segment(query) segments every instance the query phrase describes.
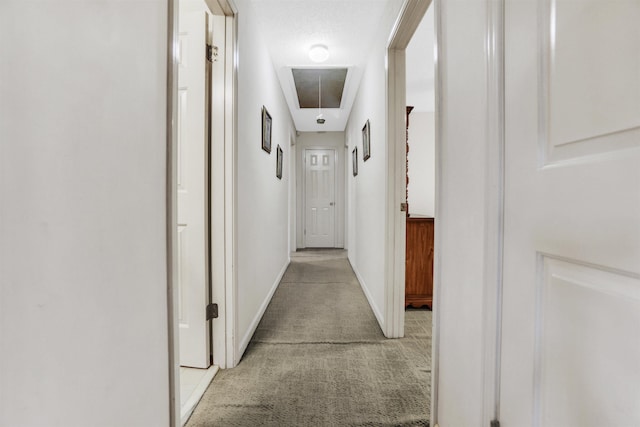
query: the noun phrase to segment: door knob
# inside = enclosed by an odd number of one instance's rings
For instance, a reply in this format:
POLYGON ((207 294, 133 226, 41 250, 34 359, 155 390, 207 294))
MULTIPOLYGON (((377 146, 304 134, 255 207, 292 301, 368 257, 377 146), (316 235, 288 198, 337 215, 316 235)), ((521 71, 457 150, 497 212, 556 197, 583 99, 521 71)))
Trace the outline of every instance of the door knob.
POLYGON ((330 206, 334 206, 334 202, 330 202, 330 206))

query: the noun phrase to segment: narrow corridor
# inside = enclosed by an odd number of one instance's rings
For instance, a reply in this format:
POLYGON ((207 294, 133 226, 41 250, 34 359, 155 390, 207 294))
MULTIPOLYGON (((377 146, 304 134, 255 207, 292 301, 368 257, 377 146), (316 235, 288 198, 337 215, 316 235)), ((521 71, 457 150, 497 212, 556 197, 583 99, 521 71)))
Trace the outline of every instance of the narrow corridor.
POLYGON ((242 360, 236 368, 222 371, 217 375, 188 422, 186 427, 220 426, 428 426, 431 373, 431 312, 426 310, 411 310, 406 312, 406 338, 387 341, 382 333, 343 250, 307 250, 292 254, 291 262, 242 360))

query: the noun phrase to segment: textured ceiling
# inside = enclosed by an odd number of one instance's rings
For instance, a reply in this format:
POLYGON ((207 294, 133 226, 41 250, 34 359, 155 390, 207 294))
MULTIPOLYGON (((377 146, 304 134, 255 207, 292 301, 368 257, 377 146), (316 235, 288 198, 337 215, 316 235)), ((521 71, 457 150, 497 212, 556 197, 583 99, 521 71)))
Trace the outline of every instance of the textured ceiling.
POLYGON ((252 5, 256 10, 260 25, 282 88, 297 129, 301 131, 344 131, 373 39, 380 30, 381 24, 396 16, 402 4, 402 0, 253 0, 252 5), (348 69, 341 108, 322 109, 326 122, 323 126, 316 123, 317 109, 299 109, 291 68, 331 68, 340 67, 348 69), (309 59, 308 50, 313 44, 323 44, 329 47, 330 58, 320 66, 309 59))

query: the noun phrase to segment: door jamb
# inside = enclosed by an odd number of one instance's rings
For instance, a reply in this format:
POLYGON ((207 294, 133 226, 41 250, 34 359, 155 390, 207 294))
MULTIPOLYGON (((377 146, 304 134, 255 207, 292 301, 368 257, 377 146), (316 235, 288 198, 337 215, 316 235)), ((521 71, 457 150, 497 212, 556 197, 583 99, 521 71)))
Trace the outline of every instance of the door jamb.
POLYGON ((400 211, 400 204, 406 202, 406 125, 406 71, 405 50, 432 0, 407 0, 404 4, 391 34, 387 47, 387 163, 388 177, 387 181, 386 260, 385 336, 389 338, 398 338, 404 336, 404 299, 406 246, 406 213, 400 211))
POLYGON ((486 61, 487 73, 487 109, 486 113, 487 133, 486 177, 485 226, 486 232, 484 254, 484 263, 485 267, 483 297, 484 314, 483 337, 484 346, 483 361, 483 422, 489 420, 492 424, 500 418, 500 392, 501 370, 503 267, 504 245, 504 200, 505 178, 505 69, 504 56, 505 0, 488 1, 487 8, 486 37, 487 43, 486 61))
POLYGON ((177 121, 178 66, 176 58, 178 41, 178 0, 167 0, 167 78, 166 97, 167 101, 166 112, 166 227, 166 267, 168 350, 169 422, 171 427, 181 426, 179 388, 180 384, 179 373, 179 331, 177 311, 175 306, 178 300, 177 253, 177 121))
POLYGON ((216 99, 212 108, 217 110, 217 115, 211 119, 215 128, 223 129, 223 135, 218 135, 218 144, 214 140, 210 161, 212 169, 210 186, 212 190, 210 194, 212 201, 211 207, 212 211, 211 235, 212 247, 210 262, 212 266, 212 302, 218 304, 219 318, 212 320, 213 362, 222 369, 233 367, 237 364, 234 335, 236 309, 235 300, 235 272, 233 268, 235 257, 235 215, 236 209, 235 194, 236 146, 235 142, 236 98, 236 67, 235 63, 236 35, 236 21, 234 16, 224 16, 225 26, 224 45, 219 59, 224 62, 224 80, 223 87, 218 89, 224 93, 222 100, 216 99), (222 120, 215 119, 222 116, 222 120))
POLYGON ((225 227, 225 300, 226 313, 225 318, 226 368, 234 367, 238 364, 239 360, 235 336, 237 321, 237 272, 235 268, 237 257, 237 150, 238 84, 238 29, 237 10, 231 0, 219 0, 223 5, 226 14, 226 37, 225 106, 225 199, 224 207, 225 227))

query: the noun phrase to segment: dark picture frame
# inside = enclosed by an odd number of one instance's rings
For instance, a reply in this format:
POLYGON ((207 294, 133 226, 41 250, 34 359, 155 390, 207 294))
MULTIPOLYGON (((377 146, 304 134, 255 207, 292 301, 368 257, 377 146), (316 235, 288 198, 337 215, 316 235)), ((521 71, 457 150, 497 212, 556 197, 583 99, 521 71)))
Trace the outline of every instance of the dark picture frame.
POLYGON ((358 175, 358 152, 357 147, 355 147, 352 152, 352 169, 353 175, 354 177, 358 175))
POLYGON ((370 151, 370 123, 368 119, 362 129, 363 147, 363 161, 367 161, 370 157, 371 156, 370 151))
POLYGON ((272 120, 271 116, 265 107, 263 105, 262 110, 262 149, 268 153, 272 152, 271 151, 271 140, 272 120))
POLYGON ((276 177, 281 180, 282 179, 283 165, 283 151, 280 146, 280 145, 277 146, 276 157, 276 177))

